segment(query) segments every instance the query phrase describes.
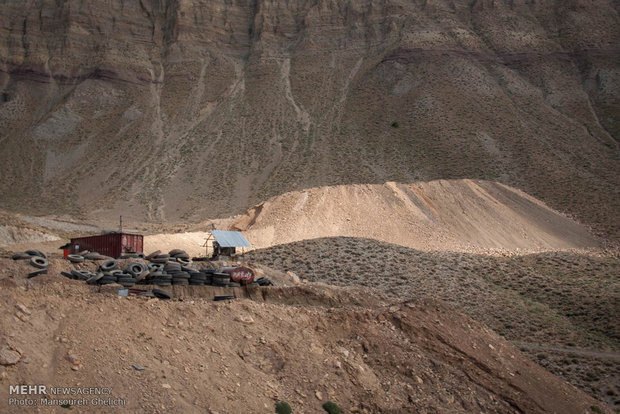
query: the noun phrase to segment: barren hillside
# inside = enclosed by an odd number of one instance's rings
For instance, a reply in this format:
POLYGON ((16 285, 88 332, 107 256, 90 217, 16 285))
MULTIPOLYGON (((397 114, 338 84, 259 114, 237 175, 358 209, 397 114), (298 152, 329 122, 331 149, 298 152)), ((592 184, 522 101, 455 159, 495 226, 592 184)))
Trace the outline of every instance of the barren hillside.
POLYGON ((472 180, 442 180, 425 183, 405 184, 388 183, 384 185, 353 185, 316 188, 277 196, 256 206, 235 221, 230 227, 243 231, 256 249, 313 238, 346 236, 370 238, 422 250, 481 252, 499 251, 518 252, 599 247, 599 241, 589 233, 587 229, 522 192, 498 183, 472 180))
MULTIPOLYGON (((516 349, 487 328, 436 300, 393 302, 364 290, 335 288, 315 284, 289 288, 267 287, 254 291, 253 299, 239 299, 228 303, 212 302, 207 285, 186 291, 182 301, 115 296, 115 288, 97 292, 97 288, 63 278, 57 273, 72 266, 66 261, 52 261, 49 274, 24 282, 25 264, 3 260, 0 272, 0 350, 4 365, 0 366, 0 399, 8 401, 8 384, 45 384, 49 386, 106 387, 111 393, 101 398, 124 399, 123 411, 151 413, 179 412, 190 413, 272 413, 276 400, 288 400, 296 413, 318 413, 324 400, 334 400, 348 412, 371 413, 465 412, 556 412, 569 413, 608 412, 605 406, 528 360, 516 349)), ((73 402, 49 410, 64 413, 65 408, 82 410, 73 402)), ((5 412, 25 412, 23 407, 9 406, 5 412)), ((59 400, 67 397, 48 395, 39 398, 59 400)))
POLYGON ((450 252, 423 252, 374 240, 355 238, 323 238, 276 246, 251 252, 246 258, 280 269, 296 272, 301 277, 312 281, 344 286, 361 286, 377 289, 393 297, 406 300, 430 296, 443 300, 477 320, 481 321, 498 333, 522 348, 531 358, 597 398, 606 401, 617 410, 620 406, 620 321, 616 316, 620 307, 620 266, 617 256, 601 256, 576 253, 545 253, 507 258, 450 252))
POLYGON ((619 189, 618 127, 620 73, 617 59, 620 42, 618 3, 612 0, 529 1, 465 0, 410 1, 394 0, 308 0, 289 2, 268 0, 62 1, 6 1, 0 4, 0 207, 15 211, 115 218, 121 213, 137 221, 194 221, 240 213, 271 196, 317 186, 359 183, 410 182, 457 178, 490 179, 519 188, 609 235, 618 236, 619 189))

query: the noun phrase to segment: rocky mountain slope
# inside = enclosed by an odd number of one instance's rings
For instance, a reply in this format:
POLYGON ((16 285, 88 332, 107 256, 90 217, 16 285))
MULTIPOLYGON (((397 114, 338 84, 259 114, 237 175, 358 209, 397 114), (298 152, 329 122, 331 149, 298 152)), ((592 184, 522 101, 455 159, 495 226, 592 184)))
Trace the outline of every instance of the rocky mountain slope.
POLYGON ((306 0, 291 2, 267 0, 199 1, 177 0, 122 0, 8 1, 0 3, 0 208, 29 213, 81 214, 86 217, 116 217, 121 213, 136 220, 195 221, 242 212, 267 198, 287 191, 336 184, 426 181, 441 178, 475 178, 499 181, 518 188, 612 236, 618 236, 618 111, 619 69, 617 59, 620 37, 617 1, 607 0, 533 1, 466 0, 306 0))

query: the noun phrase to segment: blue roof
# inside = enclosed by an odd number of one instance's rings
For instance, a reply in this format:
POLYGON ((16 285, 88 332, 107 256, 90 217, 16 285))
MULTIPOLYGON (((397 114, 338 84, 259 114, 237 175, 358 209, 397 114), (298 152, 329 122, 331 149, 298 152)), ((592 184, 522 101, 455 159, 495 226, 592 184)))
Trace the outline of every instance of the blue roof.
POLYGON ((235 231, 211 230, 211 233, 214 237, 221 247, 251 247, 250 243, 247 240, 239 231, 235 231))

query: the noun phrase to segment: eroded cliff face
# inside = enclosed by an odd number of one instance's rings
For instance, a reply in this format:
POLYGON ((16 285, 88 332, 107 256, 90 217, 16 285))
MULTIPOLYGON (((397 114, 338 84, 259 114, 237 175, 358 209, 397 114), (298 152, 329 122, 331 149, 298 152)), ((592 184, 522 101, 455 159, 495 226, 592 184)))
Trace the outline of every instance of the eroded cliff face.
POLYGON ((610 234, 617 233, 618 189, 618 104, 620 27, 617 6, 612 0, 578 1, 403 1, 395 0, 233 1, 134 1, 5 1, 0 6, 0 187, 2 208, 35 212, 80 212, 87 215, 114 216, 121 212, 139 220, 194 220, 239 212, 271 195, 312 186, 468 177, 497 180, 520 188, 610 234))

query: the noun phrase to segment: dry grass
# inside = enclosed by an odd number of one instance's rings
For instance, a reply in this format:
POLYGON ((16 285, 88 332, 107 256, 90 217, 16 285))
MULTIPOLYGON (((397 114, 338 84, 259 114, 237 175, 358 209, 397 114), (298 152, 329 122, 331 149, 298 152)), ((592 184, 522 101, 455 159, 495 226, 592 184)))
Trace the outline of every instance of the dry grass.
MULTIPOLYGON (((442 299, 487 325, 511 341, 570 348, 574 347, 616 352, 620 350, 620 324, 615 316, 620 305, 619 262, 617 258, 588 256, 574 253, 550 253, 509 258, 445 252, 422 252, 373 240, 350 238, 326 238, 281 245, 248 253, 252 260, 295 272, 302 278, 338 285, 360 285, 379 289, 391 296, 405 299, 427 296, 442 299)), ((548 368, 600 399, 616 405, 619 379, 617 364, 608 366, 605 359, 581 358, 569 369, 558 363, 547 363, 548 368), (586 374, 600 370, 600 375, 586 374)), ((551 351, 544 351, 548 361, 557 359, 551 351)), ((540 351, 527 352, 535 360, 540 351)))

